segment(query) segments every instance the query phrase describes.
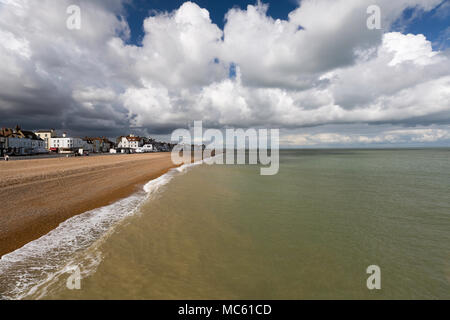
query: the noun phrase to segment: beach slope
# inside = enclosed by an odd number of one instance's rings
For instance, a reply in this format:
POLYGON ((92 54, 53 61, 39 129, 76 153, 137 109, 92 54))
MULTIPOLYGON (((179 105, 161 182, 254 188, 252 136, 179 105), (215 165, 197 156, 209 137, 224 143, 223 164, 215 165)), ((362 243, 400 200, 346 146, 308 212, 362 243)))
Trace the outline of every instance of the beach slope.
POLYGON ((162 175, 174 167, 170 153, 157 153, 155 154, 110 155, 76 158, 61 158, 0 162, 0 257, 21 247, 27 243, 45 235, 67 219, 87 211, 110 204, 135 192, 145 183, 162 175))

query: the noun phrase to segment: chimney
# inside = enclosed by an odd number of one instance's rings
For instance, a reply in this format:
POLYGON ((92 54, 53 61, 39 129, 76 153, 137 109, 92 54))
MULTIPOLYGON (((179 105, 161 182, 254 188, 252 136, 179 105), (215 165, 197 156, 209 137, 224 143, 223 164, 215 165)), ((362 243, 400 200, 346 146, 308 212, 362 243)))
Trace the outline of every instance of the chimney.
POLYGON ((65 131, 63 134, 63 138, 66 138, 67 134, 65 131))

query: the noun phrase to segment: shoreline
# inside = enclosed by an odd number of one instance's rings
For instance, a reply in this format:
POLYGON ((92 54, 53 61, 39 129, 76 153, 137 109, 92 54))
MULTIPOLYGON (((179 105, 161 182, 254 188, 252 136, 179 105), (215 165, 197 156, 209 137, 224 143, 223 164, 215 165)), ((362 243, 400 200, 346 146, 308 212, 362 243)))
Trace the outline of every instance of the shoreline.
POLYGON ((178 167, 171 162, 171 153, 157 153, 155 154, 141 154, 110 156, 110 155, 80 158, 33 159, 14 162, 0 162, 0 192, 2 199, 2 204, 0 208, 0 257, 16 250, 48 233, 56 228, 63 222, 70 218, 91 210, 106 206, 131 195, 148 182, 166 174, 170 169, 178 167))

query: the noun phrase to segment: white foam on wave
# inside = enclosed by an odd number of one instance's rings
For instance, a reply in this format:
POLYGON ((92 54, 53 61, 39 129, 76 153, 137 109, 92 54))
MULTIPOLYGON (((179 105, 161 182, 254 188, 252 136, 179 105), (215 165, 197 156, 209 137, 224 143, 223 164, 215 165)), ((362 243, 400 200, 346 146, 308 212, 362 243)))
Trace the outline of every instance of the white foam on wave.
POLYGON ((110 205, 87 212, 69 219, 61 224, 55 229, 46 235, 9 254, 3 256, 0 260, 0 299, 17 299, 32 298, 39 299, 47 296, 49 287, 59 282, 62 276, 67 275, 70 270, 79 267, 83 278, 94 273, 101 262, 101 253, 98 249, 102 242, 106 240, 118 224, 128 217, 134 215, 145 201, 150 198, 177 175, 187 172, 190 168, 204 163, 201 161, 193 164, 187 164, 171 170, 166 174, 149 182, 144 186, 143 191, 110 205))

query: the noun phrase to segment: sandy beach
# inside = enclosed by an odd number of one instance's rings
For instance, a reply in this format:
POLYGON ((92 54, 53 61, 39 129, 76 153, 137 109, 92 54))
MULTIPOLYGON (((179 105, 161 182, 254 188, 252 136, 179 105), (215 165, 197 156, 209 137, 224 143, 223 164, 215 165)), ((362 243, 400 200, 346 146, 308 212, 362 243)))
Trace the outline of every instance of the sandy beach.
POLYGON ((165 173, 173 167, 170 153, 156 153, 158 154, 110 155, 91 157, 25 160, 21 161, 0 162, 0 192, 1 196, 0 217, 0 256, 9 253, 46 234, 69 218, 87 211, 110 204, 135 192, 147 182, 165 173))

